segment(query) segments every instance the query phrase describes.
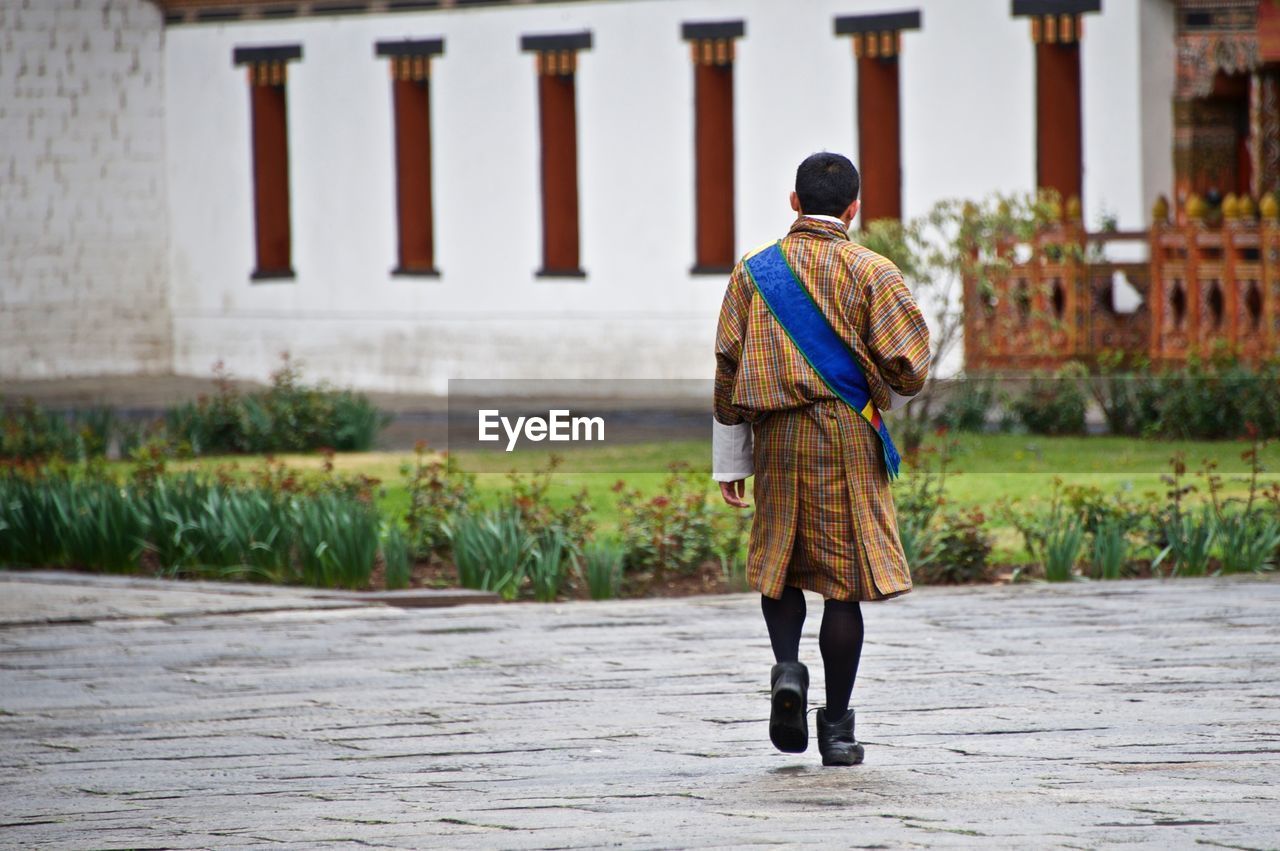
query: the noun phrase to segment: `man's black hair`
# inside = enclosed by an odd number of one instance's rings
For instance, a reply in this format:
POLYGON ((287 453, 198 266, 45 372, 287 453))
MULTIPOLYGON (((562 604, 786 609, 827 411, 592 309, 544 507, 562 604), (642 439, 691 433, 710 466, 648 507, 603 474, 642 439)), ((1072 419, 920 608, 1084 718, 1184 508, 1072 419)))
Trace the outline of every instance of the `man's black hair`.
POLYGON ((860 189, 860 176, 856 168, 848 158, 834 153, 823 152, 810 155, 800 164, 796 176, 795 187, 802 213, 810 215, 827 215, 839 217, 858 196, 860 189))

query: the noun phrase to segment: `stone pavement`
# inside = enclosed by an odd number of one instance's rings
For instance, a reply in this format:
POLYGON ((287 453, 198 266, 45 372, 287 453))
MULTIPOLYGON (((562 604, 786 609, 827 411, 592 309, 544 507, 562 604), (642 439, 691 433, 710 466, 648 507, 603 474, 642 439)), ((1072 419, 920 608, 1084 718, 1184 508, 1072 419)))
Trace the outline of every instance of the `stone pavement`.
MULTIPOLYGON (((769 650, 754 596, 561 605, 510 604, 423 611, 351 606, 214 614, 186 611, 161 618, 110 612, 110 587, 86 597, 112 619, 40 624, 9 616, 0 627, 0 847, 68 848, 386 847, 395 848, 749 847, 795 843, 821 847, 1094 848, 1104 846, 1275 848, 1280 844, 1280 580, 1245 578, 921 590, 897 601, 867 606, 868 642, 855 699, 868 763, 849 769, 822 769, 816 750, 789 756, 771 750, 766 731, 769 650)), ((803 652, 814 666, 813 705, 823 701, 815 644, 820 608, 812 596, 803 652)), ((37 605, 31 594, 20 602, 0 583, 0 611, 37 605)))

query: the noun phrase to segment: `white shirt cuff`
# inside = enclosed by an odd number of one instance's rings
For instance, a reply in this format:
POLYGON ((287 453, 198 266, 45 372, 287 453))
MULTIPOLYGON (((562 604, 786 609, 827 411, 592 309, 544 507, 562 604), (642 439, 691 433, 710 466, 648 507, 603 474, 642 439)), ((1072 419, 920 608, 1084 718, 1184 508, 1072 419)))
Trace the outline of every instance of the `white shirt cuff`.
POLYGON ((712 452, 712 479, 718 482, 730 482, 746 479, 754 474, 753 457, 753 436, 751 424, 746 422, 736 425, 724 425, 713 417, 712 452))
POLYGON ((889 388, 890 402, 889 410, 899 410, 916 397, 915 394, 908 396, 904 396, 889 388))

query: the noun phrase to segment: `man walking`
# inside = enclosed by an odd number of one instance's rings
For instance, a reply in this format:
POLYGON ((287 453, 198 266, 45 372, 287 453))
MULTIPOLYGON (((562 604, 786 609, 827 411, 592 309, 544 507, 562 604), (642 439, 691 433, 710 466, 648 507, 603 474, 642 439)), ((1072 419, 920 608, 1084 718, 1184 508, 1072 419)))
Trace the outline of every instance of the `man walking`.
POLYGON ((853 765, 862 761, 863 749, 854 736, 854 712, 849 704, 864 638, 860 601, 884 600, 910 591, 911 579, 898 534, 889 480, 898 473, 899 457, 879 412, 920 391, 929 369, 929 333, 922 314, 895 264, 848 239, 847 231, 858 210, 859 174, 847 157, 818 152, 800 164, 790 205, 798 215, 785 238, 748 254, 732 271, 717 330, 713 474, 728 505, 745 508, 745 478, 754 474, 755 515, 749 541, 748 580, 762 595, 762 607, 776 663, 771 672, 770 739, 783 752, 803 752, 808 744, 807 708, 808 670, 798 659, 807 589, 825 598, 819 638, 828 702, 817 713, 818 742, 824 765, 853 765))

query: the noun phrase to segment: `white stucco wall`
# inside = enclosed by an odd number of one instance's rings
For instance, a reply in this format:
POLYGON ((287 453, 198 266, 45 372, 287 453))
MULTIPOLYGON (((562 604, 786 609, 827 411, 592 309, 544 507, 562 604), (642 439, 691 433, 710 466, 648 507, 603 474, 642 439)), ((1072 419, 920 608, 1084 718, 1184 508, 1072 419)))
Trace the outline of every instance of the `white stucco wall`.
POLYGON ((1173 104, 1176 82, 1176 35, 1175 4, 1170 0, 1141 0, 1141 82, 1143 196, 1147 213, 1145 221, 1149 223, 1149 211, 1156 198, 1162 194, 1172 202, 1174 179, 1173 155, 1174 137, 1173 104))
MULTIPOLYGON (((219 359, 239 375, 264 377, 285 349, 304 360, 311 376, 386 390, 443 391, 448 377, 705 377, 711 368, 714 325, 725 279, 688 275, 693 259, 692 67, 679 27, 685 21, 744 19, 747 32, 738 45, 736 72, 737 236, 739 253, 782 234, 792 218, 786 202, 798 161, 816 149, 856 152, 854 62, 849 40, 832 35, 833 16, 886 11, 880 0, 687 0, 548 5, 182 26, 168 30, 166 96, 176 369, 202 375, 219 359), (594 48, 581 54, 577 79, 583 280, 534 279, 541 249, 534 59, 518 50, 520 35, 591 30, 594 48), (446 54, 433 63, 432 94, 437 262, 440 280, 392 278, 395 253, 391 102, 386 61, 372 57, 375 40, 443 36, 446 54), (247 82, 230 61, 233 47, 299 42, 305 57, 290 66, 289 107, 295 282, 252 284, 253 238, 247 82)), ((1027 21, 1009 17, 1009 0, 918 0, 924 28, 904 35, 902 70, 904 212, 919 215, 940 199, 1034 188, 1034 52, 1027 21)), ((1145 202, 1137 4, 1118 0, 1087 20, 1084 65, 1086 202, 1090 224, 1102 208, 1120 214, 1122 226, 1142 226, 1145 202)))
POLYGON ((164 147, 162 25, 157 7, 142 0, 0 0, 0 379, 168 371, 171 366, 164 147))

